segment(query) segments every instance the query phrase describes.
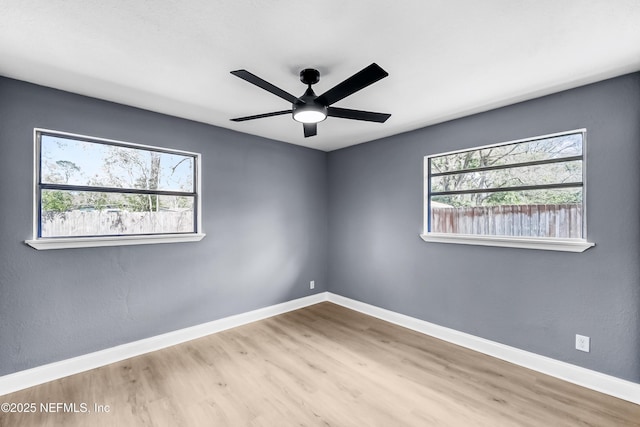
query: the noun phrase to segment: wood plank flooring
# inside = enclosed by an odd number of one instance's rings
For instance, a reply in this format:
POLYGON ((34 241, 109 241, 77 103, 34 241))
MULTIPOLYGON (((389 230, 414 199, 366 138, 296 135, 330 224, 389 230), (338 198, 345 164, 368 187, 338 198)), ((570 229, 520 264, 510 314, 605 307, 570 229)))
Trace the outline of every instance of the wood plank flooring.
POLYGON ((267 319, 176 346, 0 397, 0 402, 35 403, 38 407, 36 413, 0 413, 0 426, 172 426, 357 426, 491 426, 640 426, 640 406, 589 390, 385 322, 327 302, 267 319), (95 412, 95 404, 109 406, 109 412, 95 412), (70 411, 57 403, 76 404, 76 413, 70 411), (43 412, 40 404, 52 406, 60 412, 43 412))

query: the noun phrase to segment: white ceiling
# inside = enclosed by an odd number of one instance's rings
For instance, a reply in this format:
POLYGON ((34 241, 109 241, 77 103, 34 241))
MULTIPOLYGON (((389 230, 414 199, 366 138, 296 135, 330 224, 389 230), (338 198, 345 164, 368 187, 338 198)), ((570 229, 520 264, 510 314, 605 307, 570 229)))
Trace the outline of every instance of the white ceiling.
POLYGON ((0 0, 0 74, 5 76, 326 151, 360 143, 634 71, 640 70, 640 0, 359 0, 304 1, 300 0, 0 0), (330 118, 318 125, 318 136, 304 139, 301 126, 288 115, 236 123, 231 118, 288 109, 289 103, 228 73, 243 68, 297 96, 306 90, 298 75, 302 68, 318 68, 322 79, 313 89, 320 94, 374 61, 387 71, 390 76, 335 104, 339 107, 393 113, 385 124, 330 118))

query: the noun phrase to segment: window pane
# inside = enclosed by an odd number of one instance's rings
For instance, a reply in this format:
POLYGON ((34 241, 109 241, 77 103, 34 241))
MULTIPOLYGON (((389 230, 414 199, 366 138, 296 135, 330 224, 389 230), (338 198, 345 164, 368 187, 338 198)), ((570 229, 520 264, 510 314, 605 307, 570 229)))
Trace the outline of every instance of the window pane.
POLYGON ((426 193, 425 198, 425 227, 429 232, 474 235, 584 239, 583 214, 584 175, 583 148, 584 131, 577 131, 551 137, 541 137, 455 153, 429 157, 425 174, 426 193))
POLYGON ((477 150, 473 150, 441 156, 431 158, 432 173, 439 173, 451 171, 466 170, 478 168, 527 162, 562 158, 582 155, 582 133, 572 134, 549 138, 537 139, 530 141, 508 144, 477 150))
POLYGON ((582 182, 582 161, 572 161, 511 168, 437 176, 431 179, 431 192, 437 192, 481 189, 553 184, 582 182))
POLYGON ((48 184, 60 184, 116 188, 194 192, 194 157, 185 155, 85 141, 43 134, 41 138, 41 182, 48 184))
POLYGON ((170 196, 54 190, 41 190, 41 237, 67 237, 113 235, 160 234, 169 233, 191 233, 195 232, 194 213, 194 196, 170 196))

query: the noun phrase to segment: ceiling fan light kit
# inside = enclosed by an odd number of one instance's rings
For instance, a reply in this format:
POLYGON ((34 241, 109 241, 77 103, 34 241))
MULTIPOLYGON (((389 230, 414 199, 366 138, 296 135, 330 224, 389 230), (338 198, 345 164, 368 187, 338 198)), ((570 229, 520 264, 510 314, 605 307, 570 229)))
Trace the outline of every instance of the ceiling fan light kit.
POLYGON ((299 122, 304 123, 317 123, 322 121, 326 119, 327 115, 326 108, 324 108, 324 111, 318 109, 314 106, 301 105, 293 110, 293 119, 299 122))
POLYGON ((331 105, 389 75, 379 65, 373 63, 319 96, 315 94, 311 86, 319 82, 321 73, 315 69, 305 69, 300 72, 300 81, 309 86, 302 96, 296 97, 253 74, 245 70, 230 71, 232 74, 269 92, 291 103, 291 109, 237 118, 230 120, 238 122, 287 114, 291 113, 294 120, 303 123, 304 136, 309 137, 317 134, 317 124, 329 116, 347 119, 383 123, 392 115, 389 114, 333 107, 331 105))

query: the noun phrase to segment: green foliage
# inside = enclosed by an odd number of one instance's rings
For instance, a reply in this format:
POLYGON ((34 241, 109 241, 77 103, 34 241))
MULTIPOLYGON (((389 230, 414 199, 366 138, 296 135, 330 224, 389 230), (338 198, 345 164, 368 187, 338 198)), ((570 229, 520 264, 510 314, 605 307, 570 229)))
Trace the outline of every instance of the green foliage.
POLYGON ((150 212, 158 210, 158 195, 125 195, 126 204, 128 211, 139 212, 150 212))
POLYGON ((114 205, 109 199, 108 194, 104 193, 90 192, 81 192, 77 194, 76 201, 78 207, 83 207, 83 206, 98 210, 104 209, 105 207, 114 205))
POLYGON ((68 192, 58 191, 43 191, 41 200, 42 206, 42 211, 49 212, 64 212, 68 211, 72 209, 74 204, 73 202, 73 198, 68 192))
POLYGON ((497 193, 492 193, 487 197, 483 200, 483 205, 513 205, 524 204, 525 200, 523 196, 520 192, 501 192, 497 193))

